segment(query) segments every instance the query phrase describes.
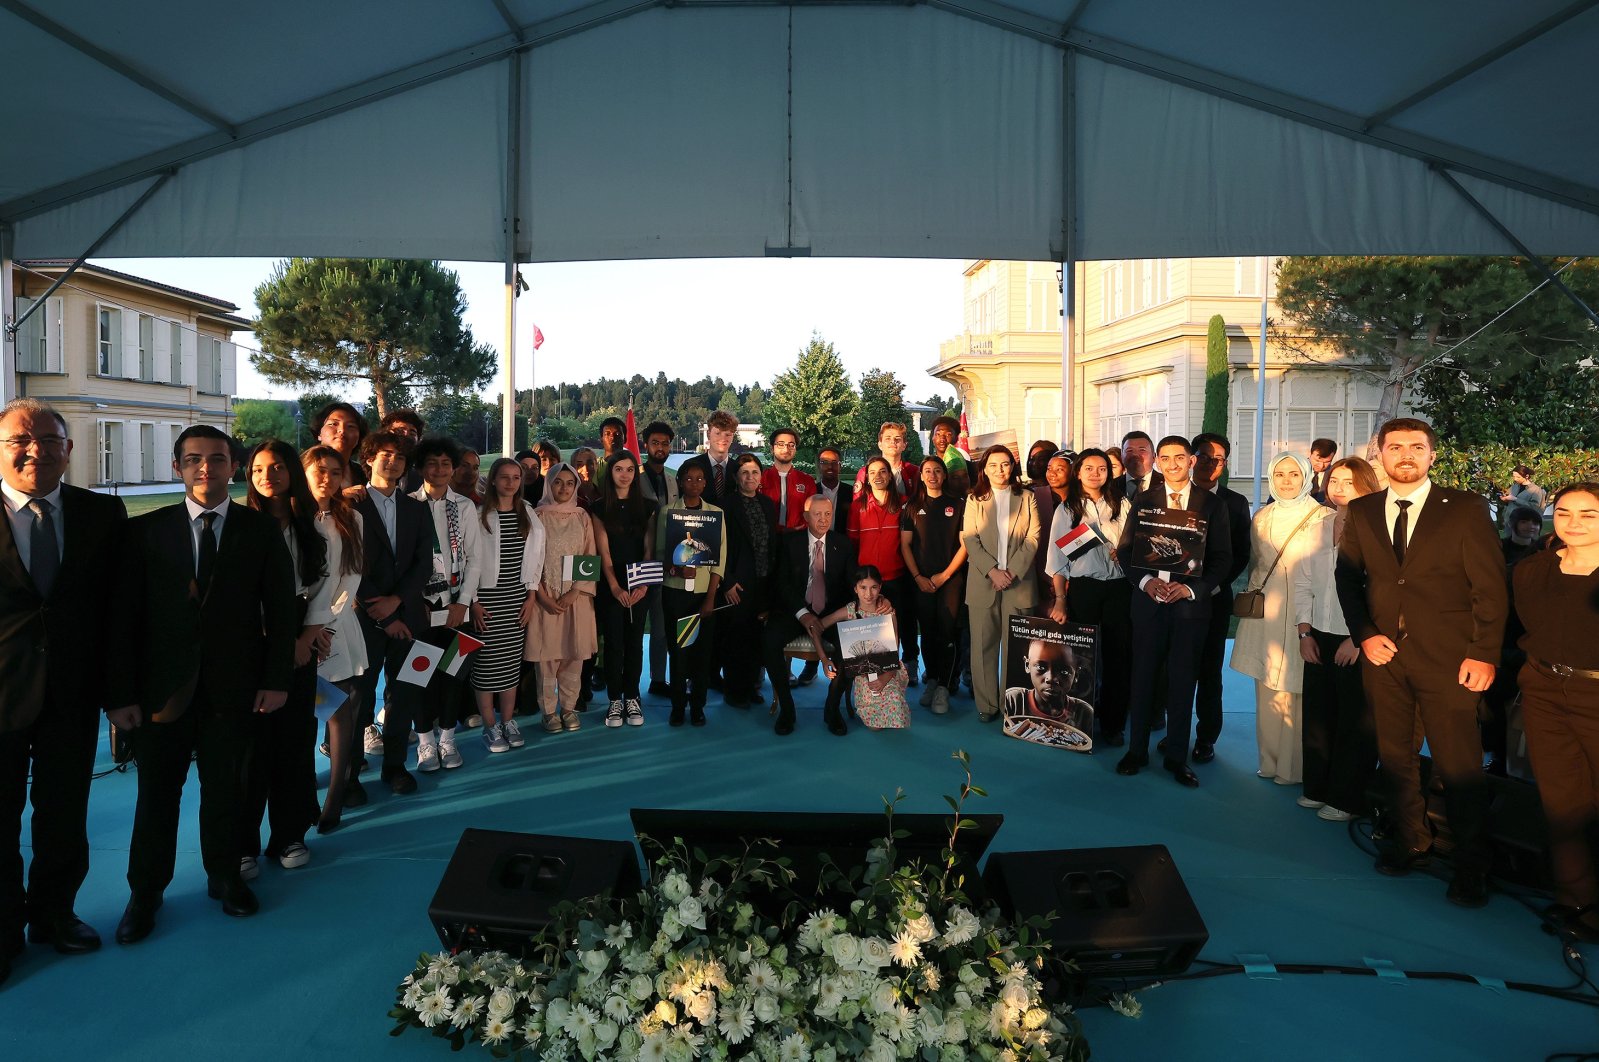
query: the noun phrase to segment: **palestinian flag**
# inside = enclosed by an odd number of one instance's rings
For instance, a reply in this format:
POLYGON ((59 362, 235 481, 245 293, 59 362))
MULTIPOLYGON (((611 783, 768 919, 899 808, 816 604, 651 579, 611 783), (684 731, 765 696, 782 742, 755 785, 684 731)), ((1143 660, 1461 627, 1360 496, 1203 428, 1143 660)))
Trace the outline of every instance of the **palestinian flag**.
POLYGON ((601 561, 597 555, 568 555, 563 558, 562 567, 562 579, 569 582, 599 582, 601 575, 601 561))
POLYGON ((698 613, 680 618, 676 624, 676 645, 681 648, 686 648, 692 645, 698 638, 701 627, 701 617, 698 613))
POLYGON ((485 643, 461 631, 456 631, 452 643, 444 651, 438 665, 439 669, 451 676, 457 675, 467 655, 483 647, 485 643))
POLYGON ((1061 550, 1068 559, 1076 559, 1106 541, 1096 528, 1085 521, 1080 523, 1065 534, 1054 541, 1054 545, 1061 550))
POLYGON ((419 686, 426 687, 438 666, 444 650, 420 640, 414 640, 409 653, 398 672, 397 678, 401 681, 419 686))

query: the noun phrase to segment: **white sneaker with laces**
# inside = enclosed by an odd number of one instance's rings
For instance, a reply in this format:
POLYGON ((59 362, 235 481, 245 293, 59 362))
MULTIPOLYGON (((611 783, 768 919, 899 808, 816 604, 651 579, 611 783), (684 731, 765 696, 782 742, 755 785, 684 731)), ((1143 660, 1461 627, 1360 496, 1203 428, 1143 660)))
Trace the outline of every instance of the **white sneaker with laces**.
POLYGON ((1307 796, 1300 796, 1296 802, 1300 807, 1310 809, 1319 809, 1325 806, 1325 802, 1315 800, 1307 796))
POLYGON ((935 714, 946 714, 949 710, 949 702, 950 692, 948 688, 938 685, 930 704, 930 710, 935 714))
POLYGON ((520 748, 526 744, 516 720, 512 719, 502 724, 502 731, 509 748, 520 748))
POLYGON ((1353 814, 1337 808, 1329 804, 1324 806, 1318 810, 1317 817, 1323 820, 1337 822, 1347 822, 1357 817, 1353 814))
POLYGON ((930 681, 925 684, 919 699, 920 706, 927 708, 931 707, 939 685, 930 681))
POLYGON ((306 865, 310 860, 310 853, 308 848, 303 842, 292 842, 285 846, 279 856, 279 862, 284 869, 293 869, 306 865))
POLYGON ((441 734, 438 744, 440 765, 446 769, 453 769, 461 767, 464 761, 456 746, 453 733, 447 735, 441 734))
POLYGON ((369 755, 380 755, 383 751, 383 740, 380 732, 376 726, 369 726, 365 728, 363 739, 363 751, 369 755))
POLYGON ((642 726, 644 722, 640 701, 636 698, 627 698, 625 702, 626 721, 629 726, 642 726))
POLYGON ((245 856, 240 859, 240 876, 243 881, 250 881, 256 879, 260 872, 257 857, 245 856))
POLYGON ((619 699, 610 700, 605 721, 605 725, 609 728, 621 727, 624 723, 624 702, 619 699))
POLYGON ((432 772, 440 770, 439 746, 431 741, 426 743, 419 743, 417 751, 417 768, 419 772, 432 772))
POLYGON ((505 737, 502 727, 497 724, 485 729, 482 738, 484 744, 490 753, 504 753, 510 751, 510 746, 505 737))

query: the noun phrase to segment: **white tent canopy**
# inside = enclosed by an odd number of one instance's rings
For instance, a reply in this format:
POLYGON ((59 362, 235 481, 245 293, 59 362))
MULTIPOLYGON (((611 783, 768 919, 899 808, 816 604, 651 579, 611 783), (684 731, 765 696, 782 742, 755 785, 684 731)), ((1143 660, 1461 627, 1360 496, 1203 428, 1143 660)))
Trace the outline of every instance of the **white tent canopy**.
POLYGON ((0 60, 10 75, 0 114, 0 223, 12 257, 78 257, 110 231, 95 253, 112 257, 338 255, 522 261, 780 255, 1046 259, 1293 253, 1512 253, 1516 245, 1451 185, 1447 172, 1524 245, 1541 254, 1599 252, 1599 138, 1591 134, 1599 83, 1578 75, 1599 51, 1597 0, 1347 0, 1058 0, 774 3, 746 0, 392 0, 363 4, 283 0, 271 5, 43 0, 0 0, 0 60), (507 245, 506 216, 519 218, 514 250, 507 245))

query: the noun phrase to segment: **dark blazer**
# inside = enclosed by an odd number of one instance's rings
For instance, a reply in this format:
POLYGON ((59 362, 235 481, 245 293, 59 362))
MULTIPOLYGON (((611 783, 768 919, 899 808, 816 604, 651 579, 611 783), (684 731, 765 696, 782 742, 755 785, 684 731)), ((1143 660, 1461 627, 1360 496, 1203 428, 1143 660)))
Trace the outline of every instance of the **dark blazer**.
POLYGON ((62 561, 48 601, 41 598, 20 556, 9 519, 0 518, 0 733, 19 731, 33 724, 45 704, 47 685, 55 698, 77 710, 94 711, 105 707, 105 666, 111 621, 116 611, 108 597, 117 583, 117 558, 127 515, 121 499, 63 484, 57 518, 65 534, 62 561))
POLYGON ((1399 645, 1401 652, 1452 675, 1465 658, 1494 663, 1500 659, 1508 602, 1504 560, 1487 502, 1477 495, 1434 485, 1410 535, 1403 568, 1396 561, 1386 517, 1387 490, 1350 501, 1335 574, 1340 604, 1355 643, 1382 633, 1399 645))
POLYGON ((181 717, 198 691, 214 711, 250 713, 257 690, 289 691, 297 631, 294 569, 278 523, 267 515, 231 501, 227 509, 209 588, 201 599, 195 583, 195 554, 187 506, 179 502, 127 522, 117 631, 111 665, 111 707, 138 704, 147 718, 164 723, 181 717))
POLYGON ((751 528, 747 519, 743 501, 738 498, 731 499, 724 507, 728 553, 721 583, 723 589, 735 584, 742 586, 744 594, 753 594, 756 602, 765 602, 779 559, 779 533, 777 527, 777 509, 771 499, 762 494, 757 494, 755 499, 760 508, 768 530, 771 556, 768 577, 763 585, 758 585, 755 572, 755 559, 751 528))
MULTIPOLYGON (((1132 478, 1128 475, 1124 474, 1122 478, 1123 494, 1130 499, 1134 499, 1139 492, 1132 478)), ((1164 485, 1164 476, 1158 469, 1152 469, 1150 473, 1149 491, 1164 485)))
POLYGON ((1244 495, 1222 485, 1216 494, 1227 506, 1231 542, 1231 566, 1226 575, 1226 582, 1222 585, 1223 593, 1230 593, 1230 587, 1249 566, 1251 557, 1251 516, 1250 503, 1244 495))
MULTIPOLYGON (((1213 587, 1230 585, 1229 572, 1235 571, 1232 550, 1233 535, 1228 505, 1206 490, 1190 483, 1187 509, 1200 515, 1207 521, 1205 555, 1200 572, 1197 576, 1173 575, 1173 581, 1192 586, 1195 600, 1175 602, 1170 607, 1178 610, 1180 614, 1210 617, 1209 599, 1213 587)), ((1161 485, 1144 492, 1134 499, 1117 549, 1126 573, 1136 593, 1143 577, 1155 574, 1151 570, 1132 566, 1129 562, 1134 536, 1150 511, 1167 508, 1167 494, 1163 480, 1161 485)))
POLYGON ((702 452, 683 462, 677 473, 679 479, 689 467, 700 467, 705 474, 706 484, 703 498, 724 509, 728 508, 727 501, 738 493, 734 465, 737 455, 729 453, 725 471, 723 489, 719 495, 715 488, 714 473, 711 460, 707 454, 702 452))
POLYGON ((854 495, 854 485, 841 481, 838 488, 834 512, 833 530, 842 534, 847 533, 848 527, 848 512, 853 503, 854 495))
POLYGON ((399 595, 402 607, 394 614, 416 635, 430 627, 423 593, 432 570, 432 543, 429 515, 425 504, 396 490, 396 548, 391 547, 383 522, 368 492, 355 506, 363 521, 364 568, 357 596, 363 601, 389 595, 399 595))
MULTIPOLYGON (((786 616, 793 616, 801 610, 809 608, 806 599, 806 590, 809 576, 811 535, 808 530, 782 535, 779 541, 778 560, 775 575, 772 609, 786 616)), ((830 531, 825 535, 823 551, 825 569, 826 613, 842 607, 854 599, 854 572, 856 565, 854 546, 845 533, 830 531)))

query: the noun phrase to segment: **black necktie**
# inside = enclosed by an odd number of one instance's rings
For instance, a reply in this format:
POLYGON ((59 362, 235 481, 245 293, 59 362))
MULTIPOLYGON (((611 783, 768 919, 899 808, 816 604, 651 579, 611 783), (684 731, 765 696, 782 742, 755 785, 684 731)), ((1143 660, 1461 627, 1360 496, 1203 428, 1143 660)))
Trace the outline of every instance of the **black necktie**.
POLYGON ((217 546, 216 537, 213 531, 213 525, 218 515, 214 512, 204 512, 202 516, 203 525, 200 533, 196 582, 201 596, 205 595, 217 556, 217 546))
POLYGON ((1393 548, 1397 563, 1402 566, 1404 562, 1408 535, 1408 509, 1413 503, 1407 500, 1400 500, 1395 503, 1399 509, 1399 514, 1395 521, 1393 528, 1393 548))
POLYGON ((33 514, 33 521, 30 533, 30 574, 41 597, 48 598, 60 566, 60 554, 52 514, 52 506, 48 501, 36 499, 29 502, 28 507, 33 514))

